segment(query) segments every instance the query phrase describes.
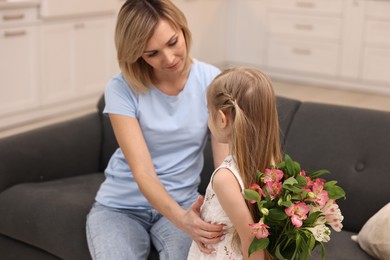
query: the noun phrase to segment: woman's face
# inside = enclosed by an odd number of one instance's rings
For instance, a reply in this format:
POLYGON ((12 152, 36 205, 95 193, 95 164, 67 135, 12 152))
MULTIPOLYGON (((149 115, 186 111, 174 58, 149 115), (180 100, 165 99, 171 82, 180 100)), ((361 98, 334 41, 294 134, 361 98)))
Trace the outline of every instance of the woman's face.
POLYGON ((185 39, 182 30, 177 31, 165 20, 160 20, 156 26, 154 33, 148 41, 142 57, 151 67, 153 67, 155 73, 181 73, 184 67, 187 54, 185 39))

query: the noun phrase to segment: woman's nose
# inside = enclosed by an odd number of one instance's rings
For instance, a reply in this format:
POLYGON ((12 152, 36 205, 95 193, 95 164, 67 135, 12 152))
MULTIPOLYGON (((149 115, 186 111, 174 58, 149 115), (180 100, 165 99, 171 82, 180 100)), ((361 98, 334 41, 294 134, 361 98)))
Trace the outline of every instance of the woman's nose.
POLYGON ((170 64, 173 63, 174 59, 174 55, 173 51, 169 50, 166 50, 164 53, 164 60, 166 64, 170 64))

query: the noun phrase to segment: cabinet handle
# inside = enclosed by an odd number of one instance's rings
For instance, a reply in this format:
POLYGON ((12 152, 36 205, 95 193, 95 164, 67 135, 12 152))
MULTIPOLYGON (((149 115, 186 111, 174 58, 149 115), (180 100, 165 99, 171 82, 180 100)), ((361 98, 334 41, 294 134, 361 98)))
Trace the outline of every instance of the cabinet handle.
POLYGON ((311 2, 302 2, 298 1, 297 3, 296 1, 296 6, 300 8, 313 8, 315 7, 315 3, 311 2))
POLYGON ((24 18, 24 14, 12 14, 8 15, 4 15, 3 18, 4 21, 15 20, 20 20, 24 18))
POLYGON ((4 37, 11 37, 22 36, 26 34, 26 31, 24 30, 19 30, 17 31, 5 31, 4 33, 4 37))
POLYGON ((83 23, 78 23, 74 25, 74 28, 77 29, 81 29, 85 28, 85 24, 83 23))
POLYGON ((309 31, 313 30, 314 26, 313 28, 313 25, 309 24, 295 24, 294 27, 299 30, 305 30, 309 31))
POLYGON ((295 48, 291 51, 293 51, 293 53, 300 55, 311 55, 311 53, 312 53, 310 49, 305 49, 295 48))

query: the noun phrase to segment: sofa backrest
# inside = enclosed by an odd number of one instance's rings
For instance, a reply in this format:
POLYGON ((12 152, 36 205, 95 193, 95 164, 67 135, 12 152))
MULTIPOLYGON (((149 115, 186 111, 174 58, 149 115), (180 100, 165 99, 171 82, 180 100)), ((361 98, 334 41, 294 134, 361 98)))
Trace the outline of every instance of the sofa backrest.
POLYGON ((316 103, 302 103, 296 112, 286 137, 285 150, 293 159, 301 163, 302 168, 310 170, 328 169, 332 174, 323 175, 324 179, 337 180, 339 185, 346 191, 346 200, 340 200, 339 205, 345 218, 343 222, 345 230, 358 232, 365 222, 381 208, 390 201, 390 169, 389 165, 390 147, 390 113, 380 111, 316 103))
POLYGON ((7 188, 20 183, 27 182, 36 182, 45 181, 67 177, 75 176, 87 173, 93 173, 98 171, 100 144, 101 133, 100 128, 100 120, 96 113, 92 113, 81 117, 63 122, 54 124, 0 139, 0 192, 7 188))
POLYGON ((109 160, 114 152, 119 146, 116 140, 111 124, 110 120, 108 116, 103 115, 103 112, 105 105, 104 95, 102 95, 99 100, 97 105, 98 111, 98 113, 101 119, 102 125, 101 147, 100 152, 101 150, 100 159, 100 163, 99 167, 102 172, 104 171, 107 165, 109 160))

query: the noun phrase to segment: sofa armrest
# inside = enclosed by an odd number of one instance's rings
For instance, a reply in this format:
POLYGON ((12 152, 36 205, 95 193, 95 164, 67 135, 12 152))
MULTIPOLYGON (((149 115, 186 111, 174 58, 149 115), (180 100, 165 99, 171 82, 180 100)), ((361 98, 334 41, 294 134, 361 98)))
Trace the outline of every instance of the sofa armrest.
POLYGON ((43 181, 95 172, 98 171, 101 143, 101 123, 100 118, 97 113, 92 113, 84 116, 22 133, 12 136, 0 139, 0 192, 18 183, 43 181))

